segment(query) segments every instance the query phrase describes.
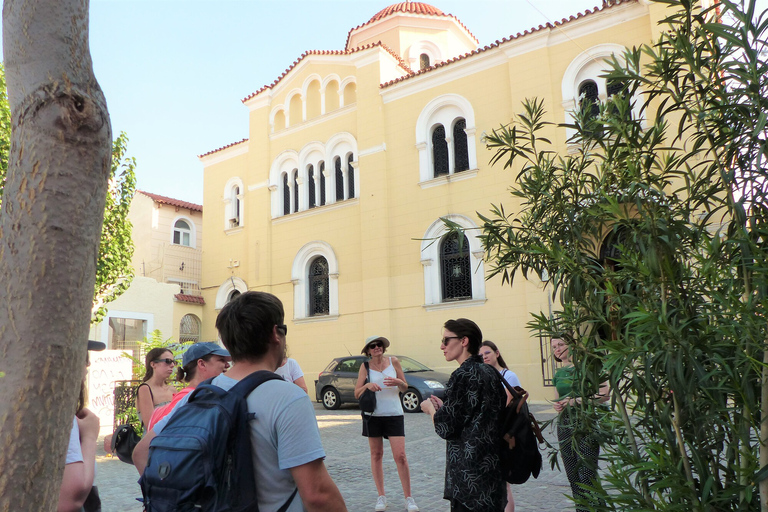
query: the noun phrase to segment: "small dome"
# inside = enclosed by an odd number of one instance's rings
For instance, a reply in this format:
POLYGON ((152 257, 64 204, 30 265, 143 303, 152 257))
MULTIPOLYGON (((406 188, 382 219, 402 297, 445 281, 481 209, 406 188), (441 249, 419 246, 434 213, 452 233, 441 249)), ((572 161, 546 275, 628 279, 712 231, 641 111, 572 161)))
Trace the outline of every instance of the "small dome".
POLYGON ((374 22, 393 14, 398 13, 407 13, 427 15, 437 15, 441 16, 446 15, 440 9, 428 4, 420 2, 413 2, 407 1, 390 5, 373 16, 366 24, 374 22))

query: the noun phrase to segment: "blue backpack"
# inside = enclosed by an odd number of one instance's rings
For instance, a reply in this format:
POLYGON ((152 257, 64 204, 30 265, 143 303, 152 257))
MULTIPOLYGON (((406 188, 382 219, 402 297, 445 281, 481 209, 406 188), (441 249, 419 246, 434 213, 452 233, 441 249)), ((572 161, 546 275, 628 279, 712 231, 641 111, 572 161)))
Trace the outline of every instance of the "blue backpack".
MULTIPOLYGON (((257 371, 244 378, 228 391, 213 385, 210 379, 199 385, 190 395, 187 403, 176 410, 162 431, 150 443, 147 467, 139 482, 142 490, 146 512, 191 511, 224 512, 258 512, 258 508, 248 422, 253 419, 253 414, 248 412, 246 398, 257 387, 265 381, 282 378, 271 371, 257 371)), ((296 489, 278 512, 285 512, 296 494, 296 489)))

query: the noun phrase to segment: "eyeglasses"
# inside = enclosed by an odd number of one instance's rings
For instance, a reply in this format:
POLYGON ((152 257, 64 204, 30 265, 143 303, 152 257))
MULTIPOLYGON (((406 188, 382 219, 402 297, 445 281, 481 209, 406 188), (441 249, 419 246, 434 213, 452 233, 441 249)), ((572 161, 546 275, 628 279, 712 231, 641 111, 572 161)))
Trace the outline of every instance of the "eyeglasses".
POLYGON ((152 362, 159 363, 165 363, 169 365, 175 365, 176 363, 176 361, 174 359, 170 358, 165 358, 163 359, 156 359, 152 362))
POLYGON ((383 343, 379 341, 371 343, 368 346, 369 349, 378 348, 383 348, 383 343))
POLYGON ((449 336, 447 337, 442 338, 441 342, 441 346, 447 346, 450 339, 461 339, 461 337, 457 336, 449 336))
POLYGON ((279 325, 276 325, 277 328, 281 330, 282 330, 284 335, 287 335, 287 325, 283 324, 279 325))

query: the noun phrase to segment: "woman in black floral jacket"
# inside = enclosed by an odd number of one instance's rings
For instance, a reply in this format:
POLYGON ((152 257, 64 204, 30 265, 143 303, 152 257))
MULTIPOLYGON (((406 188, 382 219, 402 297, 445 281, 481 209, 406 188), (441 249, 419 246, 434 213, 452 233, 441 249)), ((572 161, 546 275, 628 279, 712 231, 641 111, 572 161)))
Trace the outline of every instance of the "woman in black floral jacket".
POLYGON ((504 510, 506 494, 501 474, 498 450, 500 436, 498 420, 506 402, 505 390, 500 386, 497 372, 478 355, 482 340, 482 333, 478 326, 470 320, 462 318, 445 322, 441 348, 447 361, 456 361, 461 365, 453 373, 448 383, 444 402, 433 396, 421 404, 422 410, 432 416, 437 434, 446 441, 446 469, 444 498, 451 501, 451 512, 492 512, 504 510))

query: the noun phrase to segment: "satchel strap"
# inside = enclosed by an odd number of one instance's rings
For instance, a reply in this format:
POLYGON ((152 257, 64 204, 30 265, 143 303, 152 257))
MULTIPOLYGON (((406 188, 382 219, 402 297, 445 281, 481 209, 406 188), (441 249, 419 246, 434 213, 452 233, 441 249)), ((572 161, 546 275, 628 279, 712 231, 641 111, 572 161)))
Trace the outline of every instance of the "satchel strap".
POLYGON ((367 374, 366 382, 370 382, 370 366, 368 361, 365 361, 364 364, 366 368, 367 374))

